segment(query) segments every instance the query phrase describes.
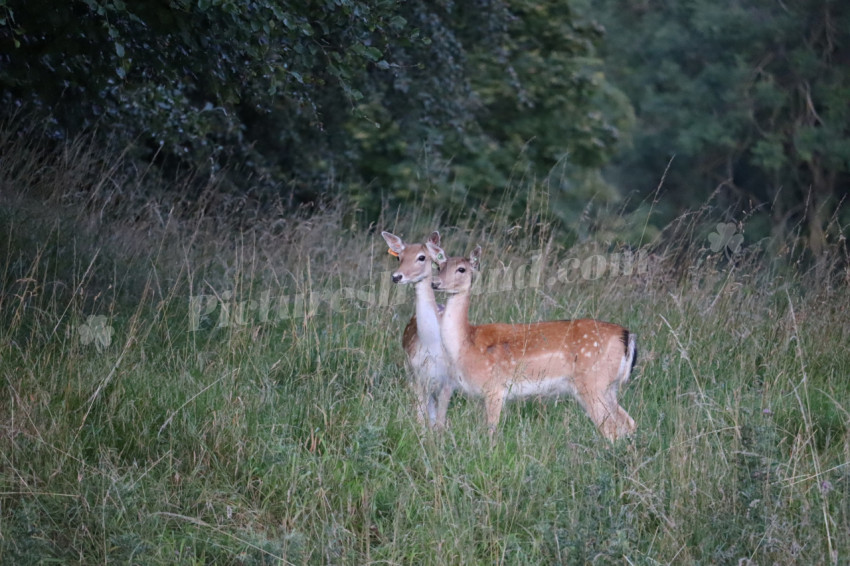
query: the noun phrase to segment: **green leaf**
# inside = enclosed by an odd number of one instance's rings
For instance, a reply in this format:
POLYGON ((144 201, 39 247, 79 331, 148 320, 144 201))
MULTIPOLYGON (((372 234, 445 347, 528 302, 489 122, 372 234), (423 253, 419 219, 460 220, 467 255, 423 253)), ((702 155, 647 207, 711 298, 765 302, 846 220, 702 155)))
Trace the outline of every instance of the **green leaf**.
POLYGON ((379 61, 383 55, 381 51, 374 47, 368 46, 364 44, 355 44, 354 51, 360 55, 373 62, 379 61))
POLYGON ((755 162, 767 170, 777 172, 783 167, 786 158, 783 147, 780 139, 774 136, 766 139, 759 140, 752 149, 755 162))

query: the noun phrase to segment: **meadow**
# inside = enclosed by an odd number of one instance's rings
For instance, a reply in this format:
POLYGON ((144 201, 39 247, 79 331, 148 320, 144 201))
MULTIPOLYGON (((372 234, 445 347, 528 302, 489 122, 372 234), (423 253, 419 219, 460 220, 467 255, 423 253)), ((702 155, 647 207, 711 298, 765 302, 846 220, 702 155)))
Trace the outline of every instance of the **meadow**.
POLYGON ((199 179, 156 179, 100 157, 97 148, 81 141, 48 151, 4 134, 0 196, 0 564, 80 563, 187 564, 840 564, 850 559, 850 270, 844 227, 831 223, 829 247, 822 258, 808 259, 797 236, 762 242, 747 240, 746 224, 722 225, 722 213, 708 203, 635 246, 618 245, 616 238, 586 238, 566 248, 545 218, 545 198, 518 219, 497 210, 385 209, 380 218, 364 219, 338 201, 298 210, 219 192, 213 177, 198 194, 187 195, 199 179), (594 317, 623 324, 638 334, 639 363, 620 401, 638 424, 635 437, 612 444, 604 440, 572 399, 540 399, 508 404, 494 442, 489 441, 480 404, 456 394, 449 409, 449 429, 439 434, 419 430, 399 339, 412 311, 413 289, 392 286, 388 277, 395 264, 379 234, 383 228, 416 242, 438 228, 449 253, 465 254, 478 242, 484 247, 482 282, 470 314, 478 322, 594 317))

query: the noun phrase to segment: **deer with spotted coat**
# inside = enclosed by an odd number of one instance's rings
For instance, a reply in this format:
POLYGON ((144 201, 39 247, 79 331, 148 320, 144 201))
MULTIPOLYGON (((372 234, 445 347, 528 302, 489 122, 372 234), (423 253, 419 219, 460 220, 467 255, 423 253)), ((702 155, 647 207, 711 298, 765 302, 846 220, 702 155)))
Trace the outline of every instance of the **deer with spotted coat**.
POLYGON ((481 248, 477 246, 468 258, 448 258, 437 243, 426 242, 427 251, 440 268, 433 284, 434 288, 449 294, 440 323, 441 339, 458 387, 466 394, 484 399, 487 423, 491 438, 495 431, 505 402, 512 398, 569 394, 576 399, 604 437, 611 441, 630 435, 636 430, 635 422, 618 402, 618 391, 629 380, 637 355, 636 336, 623 326, 592 319, 548 321, 524 324, 489 324, 472 326, 468 319, 473 272, 478 271, 481 248))
MULTIPOLYGON (((399 284, 413 284, 415 292, 415 312, 404 330, 402 343, 413 378, 413 385, 417 403, 416 416, 420 423, 440 430, 446 426, 448 404, 456 385, 449 371, 449 365, 443 350, 439 323, 444 307, 436 302, 432 285, 432 259, 425 244, 409 244, 393 234, 383 231, 382 235, 389 247, 389 253, 399 259, 399 266, 392 274, 392 282, 399 284)), ((436 231, 429 236, 427 243, 439 247, 441 235, 436 231)))

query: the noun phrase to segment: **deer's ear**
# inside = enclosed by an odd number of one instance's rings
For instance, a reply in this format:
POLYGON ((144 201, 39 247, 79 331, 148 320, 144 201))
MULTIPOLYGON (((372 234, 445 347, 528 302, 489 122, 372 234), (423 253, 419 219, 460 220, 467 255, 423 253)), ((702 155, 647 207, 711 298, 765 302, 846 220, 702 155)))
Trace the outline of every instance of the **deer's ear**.
POLYGON ((397 256, 403 252, 405 248, 405 245, 401 238, 389 232, 383 231, 381 234, 385 240, 389 247, 390 254, 397 256))
POLYGON ((482 252, 482 248, 477 244, 470 254, 469 259, 470 263, 471 263, 474 270, 478 271, 480 266, 480 259, 482 252))
POLYGON ((427 249, 432 260, 433 261, 441 265, 447 261, 447 257, 443 249, 437 245, 433 244, 430 240, 426 244, 427 249))
POLYGON ((440 246, 440 243, 441 237, 438 231, 433 231, 427 240, 437 246, 440 246))

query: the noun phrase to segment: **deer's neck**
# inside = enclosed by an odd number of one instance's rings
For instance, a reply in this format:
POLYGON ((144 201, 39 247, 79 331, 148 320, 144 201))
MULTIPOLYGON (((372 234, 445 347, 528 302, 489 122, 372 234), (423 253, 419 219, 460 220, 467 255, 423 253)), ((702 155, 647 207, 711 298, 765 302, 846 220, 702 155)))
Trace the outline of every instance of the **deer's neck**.
POLYGON ((447 298, 446 308, 441 323, 441 330, 443 345, 450 358, 456 362, 460 357, 462 348, 469 342, 471 329, 468 319, 468 312, 470 301, 470 296, 468 292, 451 295, 447 298))
POLYGON ((439 349, 441 344, 438 310, 434 293, 431 283, 431 278, 427 277, 415 284, 415 309, 417 332, 420 342, 429 349, 439 349))

